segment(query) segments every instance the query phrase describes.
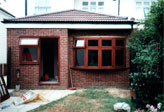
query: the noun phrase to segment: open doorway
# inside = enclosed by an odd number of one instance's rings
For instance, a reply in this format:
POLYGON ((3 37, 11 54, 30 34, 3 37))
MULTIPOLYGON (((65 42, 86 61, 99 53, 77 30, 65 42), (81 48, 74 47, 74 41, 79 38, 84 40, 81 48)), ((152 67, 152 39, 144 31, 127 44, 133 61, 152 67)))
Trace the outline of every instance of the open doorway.
POLYGON ((41 83, 45 83, 58 82, 58 39, 56 38, 41 38, 41 58, 40 63, 41 61, 40 66, 40 81, 41 83))

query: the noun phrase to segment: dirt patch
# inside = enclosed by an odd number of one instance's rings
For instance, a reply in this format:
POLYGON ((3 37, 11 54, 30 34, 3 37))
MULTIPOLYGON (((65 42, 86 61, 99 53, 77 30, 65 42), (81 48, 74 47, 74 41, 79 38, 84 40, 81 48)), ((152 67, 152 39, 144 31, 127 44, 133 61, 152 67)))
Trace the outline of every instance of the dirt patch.
POLYGON ((106 88, 106 89, 109 93, 111 95, 115 97, 126 98, 128 98, 129 97, 130 99, 130 90, 126 89, 114 88, 106 88))
POLYGON ((54 106, 47 109, 42 112, 85 112, 83 111, 88 112, 98 112, 98 108, 95 108, 100 106, 102 105, 95 100, 89 100, 86 98, 78 96, 68 96, 65 100, 55 105, 54 106))

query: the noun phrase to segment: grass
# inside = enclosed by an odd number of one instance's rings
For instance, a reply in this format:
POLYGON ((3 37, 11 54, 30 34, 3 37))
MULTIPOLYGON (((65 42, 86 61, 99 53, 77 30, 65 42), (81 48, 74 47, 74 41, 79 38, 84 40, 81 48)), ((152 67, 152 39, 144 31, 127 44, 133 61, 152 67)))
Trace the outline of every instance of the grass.
POLYGON ((133 112, 134 109, 135 111, 135 105, 132 103, 130 98, 124 98, 114 97, 110 95, 109 95, 108 91, 107 91, 103 88, 99 88, 95 87, 97 88, 86 88, 82 91, 81 92, 77 92, 73 94, 63 98, 57 101, 54 101, 45 105, 38 107, 38 108, 31 111, 29 112, 38 112, 42 111, 47 112, 113 112, 113 105, 118 102, 125 102, 129 104, 131 107, 133 112))

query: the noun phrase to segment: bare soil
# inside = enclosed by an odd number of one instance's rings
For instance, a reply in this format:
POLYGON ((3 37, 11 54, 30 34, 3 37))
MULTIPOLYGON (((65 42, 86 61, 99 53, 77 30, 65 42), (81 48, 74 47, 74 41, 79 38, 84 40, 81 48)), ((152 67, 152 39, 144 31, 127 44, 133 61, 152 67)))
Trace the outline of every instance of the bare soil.
POLYGON ((130 90, 128 89, 112 88, 106 88, 106 89, 109 93, 111 95, 115 97, 126 98, 130 98, 130 90))

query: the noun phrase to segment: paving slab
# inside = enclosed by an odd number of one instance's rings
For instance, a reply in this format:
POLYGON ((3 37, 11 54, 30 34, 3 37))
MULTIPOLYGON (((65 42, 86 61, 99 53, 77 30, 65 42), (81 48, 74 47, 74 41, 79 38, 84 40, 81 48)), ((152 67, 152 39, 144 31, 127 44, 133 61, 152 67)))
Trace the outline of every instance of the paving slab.
POLYGON ((0 104, 0 108, 1 110, 0 111, 3 112, 26 112, 30 110, 32 110, 42 105, 44 105, 52 101, 54 101, 62 98, 70 94, 72 94, 76 92, 76 90, 31 90, 37 94, 41 95, 42 99, 40 100, 36 100, 36 101, 25 104, 23 104, 16 106, 12 103, 20 98, 21 97, 11 97, 7 100, 1 103, 0 104), (2 107, 6 106, 8 107, 4 109, 1 109, 2 107))

